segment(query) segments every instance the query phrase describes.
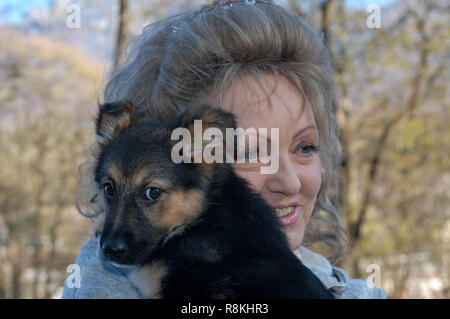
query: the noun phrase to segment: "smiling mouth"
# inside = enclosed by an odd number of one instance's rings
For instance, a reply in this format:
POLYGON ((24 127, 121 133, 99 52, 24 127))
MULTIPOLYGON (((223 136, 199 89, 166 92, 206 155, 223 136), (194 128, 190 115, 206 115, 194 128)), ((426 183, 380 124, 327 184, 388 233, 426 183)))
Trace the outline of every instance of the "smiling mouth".
POLYGON ((293 206, 288 206, 290 207, 280 208, 275 208, 275 212, 277 217, 280 218, 288 215, 292 213, 295 207, 293 206))
POLYGON ((287 226, 295 223, 299 217, 300 213, 299 208, 298 206, 287 206, 289 207, 279 208, 274 208, 276 216, 284 226, 287 226))

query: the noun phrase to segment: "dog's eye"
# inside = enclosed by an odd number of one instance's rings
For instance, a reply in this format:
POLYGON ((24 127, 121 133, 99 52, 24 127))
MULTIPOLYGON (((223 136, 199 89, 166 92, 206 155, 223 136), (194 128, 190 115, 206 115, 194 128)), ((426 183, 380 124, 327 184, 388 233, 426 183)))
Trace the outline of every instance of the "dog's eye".
POLYGON ((158 188, 154 187, 147 187, 145 192, 146 198, 147 200, 154 201, 160 197, 162 193, 162 190, 158 188))
POLYGON ((112 183, 103 183, 104 193, 107 198, 112 198, 114 194, 114 187, 112 183))

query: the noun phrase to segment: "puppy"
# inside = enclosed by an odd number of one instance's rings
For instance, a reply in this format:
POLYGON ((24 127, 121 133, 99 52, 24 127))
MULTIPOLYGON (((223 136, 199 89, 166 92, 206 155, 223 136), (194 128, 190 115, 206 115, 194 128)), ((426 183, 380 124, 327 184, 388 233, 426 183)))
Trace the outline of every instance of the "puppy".
MULTIPOLYGON (((228 163, 195 163, 187 161, 176 163, 173 159, 173 148, 180 142, 170 139, 175 128, 185 128, 194 134, 194 120, 202 120, 202 133, 208 128, 217 128, 226 135, 226 128, 236 128, 234 116, 230 113, 205 106, 191 107, 182 115, 172 122, 153 122, 142 120, 130 102, 118 102, 100 106, 96 124, 96 131, 99 143, 99 151, 95 173, 95 179, 106 209, 100 241, 101 251, 106 259, 116 265, 133 267, 129 277, 147 298, 334 298, 321 282, 290 250, 287 239, 273 210, 259 195, 252 191, 246 181, 238 177, 228 163)), ((192 157, 195 152, 189 154, 182 149, 178 153, 185 158, 192 157)))

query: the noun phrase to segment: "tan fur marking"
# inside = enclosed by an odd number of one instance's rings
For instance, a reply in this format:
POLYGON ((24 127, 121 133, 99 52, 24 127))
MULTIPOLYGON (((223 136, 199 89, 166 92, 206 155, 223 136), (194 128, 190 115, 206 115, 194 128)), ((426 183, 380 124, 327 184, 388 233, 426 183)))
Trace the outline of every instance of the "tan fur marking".
POLYGON ((133 184, 137 186, 142 184, 143 180, 150 174, 150 170, 146 168, 144 168, 140 170, 140 171, 133 175, 132 182, 133 184))
POLYGON ((161 215, 156 222, 160 227, 167 227, 171 229, 182 225, 188 221, 198 216, 201 212, 203 208, 203 198, 204 196, 202 192, 198 190, 190 190, 188 191, 178 191, 169 195, 165 201, 161 203, 161 215))
POLYGON ((139 268, 130 273, 128 277, 135 285, 143 296, 147 298, 156 299, 161 299, 161 282, 167 273, 167 268, 162 261, 155 261, 150 264, 139 268))
POLYGON ((149 178, 149 184, 146 186, 157 187, 164 190, 165 190, 170 187, 170 183, 166 180, 161 179, 156 177, 152 177, 152 170, 151 170, 147 168, 143 168, 137 173, 132 176, 132 182, 135 187, 138 187, 144 183, 146 178, 149 178))
POLYGON ((112 165, 108 167, 107 171, 109 172, 110 176, 114 182, 115 183, 117 184, 121 182, 119 181, 122 181, 122 176, 120 173, 120 169, 113 165, 112 165))

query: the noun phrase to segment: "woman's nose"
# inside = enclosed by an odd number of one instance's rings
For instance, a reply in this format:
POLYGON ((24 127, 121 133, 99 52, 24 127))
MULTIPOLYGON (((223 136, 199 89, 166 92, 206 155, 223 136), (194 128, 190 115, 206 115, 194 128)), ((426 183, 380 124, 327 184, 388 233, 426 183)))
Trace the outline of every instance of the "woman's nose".
POLYGON ((268 189, 272 192, 280 192, 286 195, 290 195, 299 194, 301 187, 301 182, 299 174, 295 165, 291 160, 286 158, 282 159, 280 158, 279 164, 279 168, 277 172, 269 176, 267 183, 268 189))

